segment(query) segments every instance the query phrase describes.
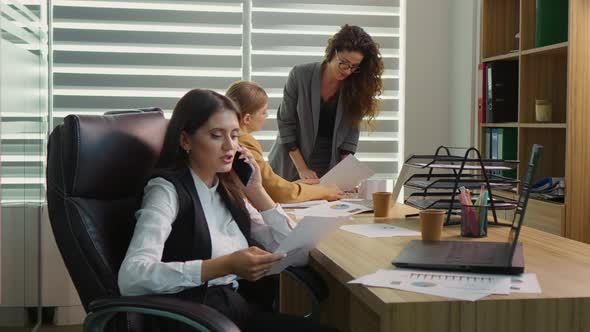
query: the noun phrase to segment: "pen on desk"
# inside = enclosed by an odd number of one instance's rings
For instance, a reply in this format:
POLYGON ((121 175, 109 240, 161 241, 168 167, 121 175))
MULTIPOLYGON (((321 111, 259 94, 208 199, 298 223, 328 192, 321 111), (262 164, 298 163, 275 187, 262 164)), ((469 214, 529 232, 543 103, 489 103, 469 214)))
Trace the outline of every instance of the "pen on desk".
POLYGON ((483 211, 482 202, 482 194, 484 190, 484 185, 482 184, 480 188, 479 196, 478 197, 475 203, 476 207, 477 206, 473 222, 475 227, 474 226, 474 231, 475 231, 473 235, 478 236, 477 232, 481 229, 481 215, 483 211))
MULTIPOLYGON (((487 221, 487 207, 488 195, 488 191, 484 191, 482 195, 482 198, 481 203, 482 207, 486 207, 485 209, 485 213, 482 213, 482 215, 480 218, 480 234, 483 235, 484 235, 484 231, 487 221)), ((483 184, 482 187, 483 189, 483 184)))

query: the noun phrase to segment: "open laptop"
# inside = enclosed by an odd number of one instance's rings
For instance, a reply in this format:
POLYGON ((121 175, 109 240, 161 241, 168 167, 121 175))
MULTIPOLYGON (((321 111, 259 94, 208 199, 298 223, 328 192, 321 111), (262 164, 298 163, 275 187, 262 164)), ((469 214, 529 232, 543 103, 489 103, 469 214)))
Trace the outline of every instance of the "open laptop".
POLYGON ((528 201, 532 178, 536 168, 542 146, 535 144, 533 147, 512 223, 507 242, 478 242, 456 241, 428 241, 412 240, 392 262, 397 267, 469 272, 503 274, 519 274, 524 272, 524 260, 522 243, 517 242, 522 225, 528 201))

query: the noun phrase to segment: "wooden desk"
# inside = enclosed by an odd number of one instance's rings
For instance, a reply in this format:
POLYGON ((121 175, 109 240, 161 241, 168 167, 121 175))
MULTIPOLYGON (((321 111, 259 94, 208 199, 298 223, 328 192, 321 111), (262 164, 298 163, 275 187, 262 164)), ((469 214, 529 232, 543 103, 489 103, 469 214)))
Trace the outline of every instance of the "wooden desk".
MULTIPOLYGON (((408 242, 417 237, 403 237, 371 239, 340 230, 336 231, 323 241, 311 254, 310 265, 321 274, 330 285, 330 296, 322 305, 322 322, 345 331, 435 331, 439 332, 472 331, 529 331, 533 332, 554 331, 566 332, 579 331, 590 331, 590 245, 563 238, 527 227, 523 227, 520 240, 524 243, 525 272, 536 272, 543 294, 514 294, 507 296, 493 295, 475 302, 463 301, 391 289, 373 288, 346 283, 352 279, 383 269, 393 268, 391 262, 408 242)), ((286 312, 299 313, 306 305, 303 293, 295 284, 283 276, 281 286, 282 297, 281 309, 286 312)), ((403 215, 416 210, 403 205, 397 205, 389 218, 375 218, 371 216, 358 216, 350 223, 384 222, 408 228, 419 230, 418 219, 403 219, 403 215)), ((475 241, 507 241, 509 228, 491 225, 488 237, 483 239, 469 239, 475 241)), ((459 226, 446 226, 443 233, 443 238, 455 240, 469 240, 459 237, 459 226)))

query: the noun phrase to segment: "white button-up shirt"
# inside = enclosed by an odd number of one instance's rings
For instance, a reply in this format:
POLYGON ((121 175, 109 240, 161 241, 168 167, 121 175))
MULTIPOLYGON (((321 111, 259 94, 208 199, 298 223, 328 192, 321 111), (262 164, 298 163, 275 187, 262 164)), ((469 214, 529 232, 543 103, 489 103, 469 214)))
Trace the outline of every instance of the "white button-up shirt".
MULTIPOLYGON (((161 293, 176 293, 188 288, 196 287, 202 284, 201 273, 202 259, 184 262, 161 262, 164 246, 179 211, 178 195, 173 184, 162 178, 154 178, 149 181, 145 188, 141 207, 135 214, 137 221, 133 236, 118 275, 118 283, 121 293, 128 296, 161 293)), ((217 191, 218 179, 210 189, 195 173, 191 172, 210 232, 213 259, 248 247, 248 242, 217 191)), ((272 252, 289 233, 294 224, 278 204, 275 208, 260 213, 250 203, 246 202, 251 221, 251 236, 267 250, 272 252)), ((227 275, 209 281, 209 286, 231 284, 237 287, 236 275, 227 275)))

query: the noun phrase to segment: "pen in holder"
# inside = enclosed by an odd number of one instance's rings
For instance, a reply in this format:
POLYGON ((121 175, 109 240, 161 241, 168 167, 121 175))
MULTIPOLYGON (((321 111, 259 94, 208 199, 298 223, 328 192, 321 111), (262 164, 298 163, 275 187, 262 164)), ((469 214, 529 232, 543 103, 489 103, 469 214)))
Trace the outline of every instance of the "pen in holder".
POLYGON ((461 207, 461 236, 466 237, 483 237, 487 236, 487 217, 488 209, 487 205, 466 205, 462 204, 461 207))

